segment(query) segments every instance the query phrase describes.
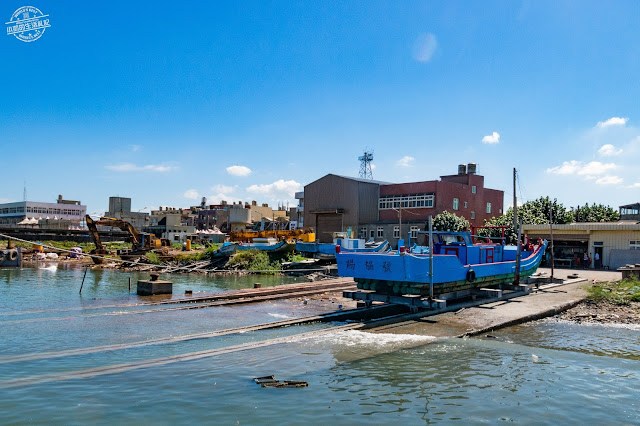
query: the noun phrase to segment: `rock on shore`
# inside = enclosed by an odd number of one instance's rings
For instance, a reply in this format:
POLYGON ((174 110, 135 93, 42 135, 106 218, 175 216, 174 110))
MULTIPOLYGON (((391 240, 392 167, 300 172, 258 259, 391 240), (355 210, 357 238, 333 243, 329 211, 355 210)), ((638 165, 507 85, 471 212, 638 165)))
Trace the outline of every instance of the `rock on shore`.
POLYGON ((581 303, 575 307, 560 314, 558 318, 579 323, 608 323, 631 324, 640 324, 640 302, 632 302, 628 305, 618 305, 608 302, 593 302, 588 300, 581 303))

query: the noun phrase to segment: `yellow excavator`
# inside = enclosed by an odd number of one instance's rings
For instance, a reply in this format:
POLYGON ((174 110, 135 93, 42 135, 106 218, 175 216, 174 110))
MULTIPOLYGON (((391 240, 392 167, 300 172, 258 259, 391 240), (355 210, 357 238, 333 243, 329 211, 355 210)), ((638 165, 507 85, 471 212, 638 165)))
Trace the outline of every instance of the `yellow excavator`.
POLYGON ((156 237, 152 234, 140 232, 132 225, 128 222, 121 219, 102 217, 98 220, 94 220, 88 215, 86 215, 86 221, 88 229, 96 246, 90 253, 101 257, 92 257, 93 262, 97 264, 104 263, 102 258, 106 255, 111 254, 102 244, 98 231, 97 226, 105 226, 116 227, 128 233, 133 247, 129 250, 119 250, 118 253, 123 259, 142 256, 156 247, 156 237))

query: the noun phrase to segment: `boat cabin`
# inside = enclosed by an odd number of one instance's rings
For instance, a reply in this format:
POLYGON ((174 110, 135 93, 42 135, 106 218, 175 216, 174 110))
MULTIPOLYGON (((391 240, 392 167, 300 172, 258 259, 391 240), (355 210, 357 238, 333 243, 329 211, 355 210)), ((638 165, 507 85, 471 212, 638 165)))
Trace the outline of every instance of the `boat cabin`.
MULTIPOLYGON (((474 244, 471 234, 467 232, 434 231, 433 234, 433 241, 434 255, 453 255, 457 256, 462 264, 477 264, 492 263, 515 260, 517 249, 515 246, 506 246, 501 244, 489 243, 478 243, 474 244)), ((528 254, 523 251, 523 258, 528 254)))
POLYGON ((340 245, 343 249, 348 250, 354 250, 361 249, 365 248, 366 243, 364 239, 349 238, 349 234, 345 232, 334 232, 333 237, 334 245, 340 245))

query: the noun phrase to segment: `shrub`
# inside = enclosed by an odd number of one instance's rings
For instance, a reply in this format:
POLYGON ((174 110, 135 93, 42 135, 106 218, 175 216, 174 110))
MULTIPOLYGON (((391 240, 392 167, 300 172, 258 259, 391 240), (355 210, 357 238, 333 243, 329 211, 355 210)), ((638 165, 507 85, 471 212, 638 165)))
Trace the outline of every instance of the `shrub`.
POLYGON ((244 250, 237 252, 232 256, 227 264, 227 267, 241 270, 254 271, 259 271, 265 273, 280 271, 281 266, 278 262, 270 263, 269 257, 267 253, 257 250, 244 250))
POLYGON ((154 252, 148 252, 145 256, 149 263, 156 265, 160 265, 161 263, 161 261, 158 255, 154 252))
POLYGON ((640 302, 640 281, 634 278, 628 278, 623 280, 612 282, 599 283, 592 286, 587 289, 588 295, 587 299, 596 302, 604 301, 619 305, 626 305, 632 302, 640 302))

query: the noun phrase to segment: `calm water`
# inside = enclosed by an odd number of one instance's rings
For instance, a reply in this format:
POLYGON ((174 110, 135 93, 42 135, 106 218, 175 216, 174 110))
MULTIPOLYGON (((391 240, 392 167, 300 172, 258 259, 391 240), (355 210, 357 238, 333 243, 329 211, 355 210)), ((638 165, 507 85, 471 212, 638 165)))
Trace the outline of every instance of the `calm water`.
MULTIPOLYGON (((583 326, 551 320, 510 328, 493 334, 494 338, 454 339, 434 342, 429 336, 398 336, 349 330, 309 336, 309 332, 319 333, 331 326, 319 324, 178 341, 173 338, 308 315, 308 307, 292 301, 229 307, 167 310, 176 306, 129 306, 142 299, 128 293, 128 274, 111 271, 88 272, 81 297, 78 292, 83 270, 47 269, 0 270, 0 409, 3 424, 85 424, 89 423, 166 424, 203 422, 221 424, 329 423, 340 424, 400 423, 404 424, 513 422, 524 424, 639 424, 640 335, 635 327, 583 326), (310 387, 302 389, 272 389, 256 386, 253 377, 273 374, 279 379, 306 380, 310 387), (247 343, 271 342, 285 337, 285 342, 243 350, 232 349, 247 343), (182 355, 191 357, 183 362, 173 357, 182 355)), ((178 275, 172 278, 176 295, 188 288, 196 292, 252 287, 257 277, 210 277, 178 275)), ((282 277, 259 278, 264 286, 293 281, 282 277)))

